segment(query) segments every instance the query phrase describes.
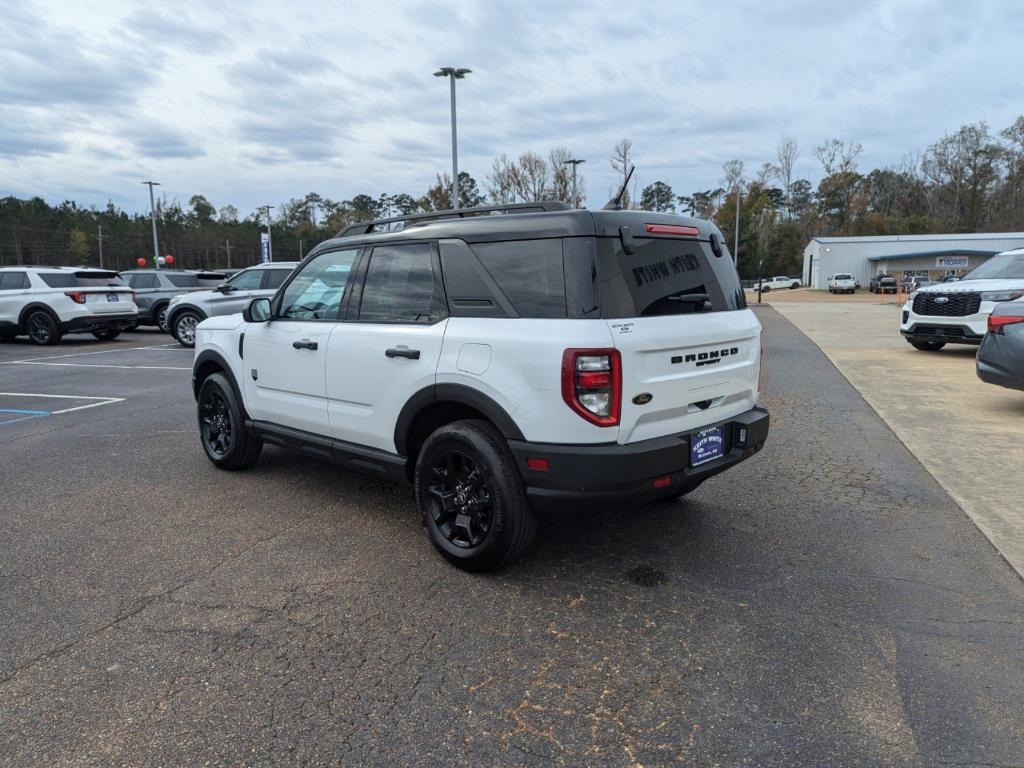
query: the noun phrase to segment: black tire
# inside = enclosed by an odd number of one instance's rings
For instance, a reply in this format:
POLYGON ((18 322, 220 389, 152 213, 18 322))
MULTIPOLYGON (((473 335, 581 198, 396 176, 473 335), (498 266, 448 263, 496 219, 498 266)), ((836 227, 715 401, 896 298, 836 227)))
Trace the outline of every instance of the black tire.
POLYGON ((762 293, 763 292, 768 292, 772 291, 771 286, 766 285, 761 288, 762 293))
POLYGON ((791 291, 800 287, 799 283, 792 283, 789 287, 791 291))
POLYGON ((168 333, 167 320, 167 315, 168 303, 164 302, 157 305, 154 309, 152 315, 153 322, 161 332, 168 333))
POLYGON ((918 341, 914 340, 910 340, 909 342, 916 350, 933 352, 941 350, 945 346, 945 342, 918 341))
POLYGON ((220 469, 232 471, 248 468, 258 460, 264 443, 246 431, 243 413, 233 388, 225 376, 216 372, 202 382, 197 400, 197 417, 202 445, 210 461, 220 469))
POLYGON ((36 310, 27 315, 25 323, 26 331, 32 344, 46 346, 55 345, 61 340, 62 332, 57 321, 49 312, 42 310, 36 310))
POLYGON ((427 536, 439 553, 455 566, 470 572, 488 572, 511 564, 522 556, 534 539, 537 528, 537 518, 528 504, 520 475, 504 439, 489 422, 477 420, 464 420, 441 426, 429 436, 419 452, 414 473, 415 498, 427 536))
POLYGON ((92 335, 97 339, 103 341, 107 341, 115 339, 121 334, 121 330, 117 329, 107 329, 99 331, 94 331, 92 335))
POLYGON ((175 315, 172 320, 173 324, 173 334, 177 341, 183 346, 187 348, 193 348, 195 345, 195 326, 204 319, 194 311, 186 310, 175 315))

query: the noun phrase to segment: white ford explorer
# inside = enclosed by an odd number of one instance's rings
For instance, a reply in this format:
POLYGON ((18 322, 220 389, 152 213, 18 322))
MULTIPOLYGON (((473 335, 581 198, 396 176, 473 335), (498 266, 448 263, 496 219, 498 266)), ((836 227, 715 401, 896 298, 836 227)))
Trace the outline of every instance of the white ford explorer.
POLYGON ((313 249, 272 299, 254 298, 241 315, 213 317, 197 325, 193 380, 202 448, 216 466, 234 471, 255 463, 265 443, 292 448, 349 468, 411 483, 428 538, 442 555, 461 568, 483 572, 511 562, 524 552, 535 533, 538 516, 551 506, 625 504, 682 495, 760 450, 767 437, 770 416, 759 404, 762 326, 750 310, 720 233, 710 222, 666 214, 613 210, 570 210, 558 202, 407 216, 400 231, 392 219, 354 225, 313 249))
POLYGON ((900 331, 910 344, 921 351, 938 351, 948 343, 969 344, 980 344, 987 330, 988 317, 998 303, 1024 298, 1024 248, 998 254, 966 275, 958 282, 937 284, 920 288, 910 296, 902 309, 900 331))

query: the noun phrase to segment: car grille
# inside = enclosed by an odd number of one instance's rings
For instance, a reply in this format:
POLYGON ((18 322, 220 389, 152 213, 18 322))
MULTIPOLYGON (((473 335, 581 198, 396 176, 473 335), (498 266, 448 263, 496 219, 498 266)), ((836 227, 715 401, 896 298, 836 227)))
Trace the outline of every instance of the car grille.
POLYGON ((979 335, 972 333, 970 329, 963 326, 932 326, 919 324, 913 330, 913 335, 917 337, 933 336, 937 338, 944 338, 948 339, 961 338, 967 340, 977 340, 981 338, 979 335))
POLYGON ((915 314, 926 316, 961 317, 975 314, 979 311, 981 300, 979 293, 920 293, 914 298, 913 309, 915 314))

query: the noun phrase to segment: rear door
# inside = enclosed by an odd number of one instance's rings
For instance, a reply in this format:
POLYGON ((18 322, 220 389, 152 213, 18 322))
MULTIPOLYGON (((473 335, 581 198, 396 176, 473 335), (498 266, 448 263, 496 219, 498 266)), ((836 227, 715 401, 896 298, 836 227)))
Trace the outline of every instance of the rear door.
POLYGON ((617 238, 599 238, 599 248, 602 312, 622 360, 622 407, 618 442, 627 443, 688 431, 728 419, 752 408, 756 404, 760 355, 760 324, 747 306, 728 254, 715 256, 706 242, 690 238, 655 237, 635 239, 635 253, 626 254, 617 238))
MULTIPOLYGON (((253 418, 324 436, 330 436, 326 397, 326 364, 330 336, 338 322, 343 300, 358 248, 323 252, 306 263, 289 283, 274 306, 273 317, 269 322, 247 324, 242 345, 246 406, 253 418)), ((283 270, 265 270, 279 273, 283 270)))
POLYGON ((347 310, 347 321, 334 327, 329 341, 327 363, 327 393, 330 422, 334 436, 341 440, 395 453, 394 428, 400 411, 414 393, 434 385, 447 321, 436 244, 377 245, 370 253, 361 286, 354 291, 347 310))
POLYGON ((252 298, 266 294, 261 292, 265 277, 263 269, 247 269, 235 275, 225 283, 223 291, 213 293, 208 305, 211 315, 227 315, 241 312, 248 304, 252 298))

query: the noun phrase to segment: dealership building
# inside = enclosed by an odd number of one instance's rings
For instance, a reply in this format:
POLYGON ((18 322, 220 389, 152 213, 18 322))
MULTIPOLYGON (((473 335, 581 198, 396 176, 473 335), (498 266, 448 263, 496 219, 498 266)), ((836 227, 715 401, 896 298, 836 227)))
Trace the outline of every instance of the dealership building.
POLYGON ((866 288, 872 276, 880 272, 902 279, 909 276, 926 276, 934 280, 946 275, 962 276, 999 252, 1024 247, 1024 233, 935 234, 852 237, 815 237, 804 250, 802 281, 813 288, 826 289, 829 276, 839 273, 850 273, 866 288))

